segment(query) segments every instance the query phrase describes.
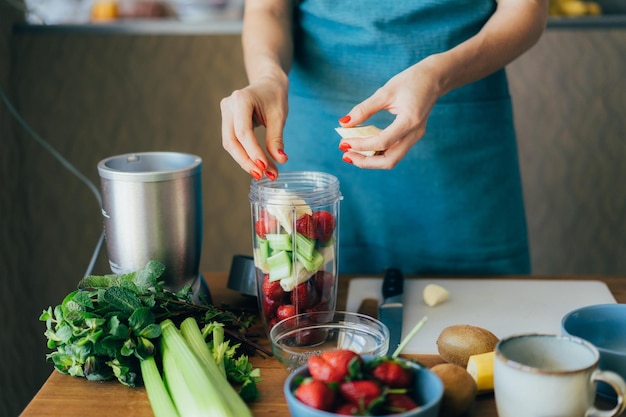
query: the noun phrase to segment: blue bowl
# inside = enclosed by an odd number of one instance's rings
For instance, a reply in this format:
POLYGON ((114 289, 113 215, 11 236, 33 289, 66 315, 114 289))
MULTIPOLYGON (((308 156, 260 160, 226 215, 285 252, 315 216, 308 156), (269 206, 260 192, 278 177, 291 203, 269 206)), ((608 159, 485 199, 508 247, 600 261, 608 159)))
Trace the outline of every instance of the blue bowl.
MULTIPOLYGON (((599 350, 600 356, 599 367, 603 370, 613 371, 626 380, 626 304, 601 304, 583 307, 572 311, 563 317, 561 325, 562 333, 579 337, 591 343, 599 350)), ((615 392, 611 387, 601 381, 598 385, 598 393, 609 398, 615 398, 615 392)))
MULTIPOLYGON (((415 373, 414 386, 411 395, 413 399, 419 406, 418 408, 402 413, 393 414, 394 417, 438 417, 440 407, 444 389, 442 381, 436 374, 425 367, 414 362, 404 361, 415 373)), ((298 377, 310 377, 307 365, 303 365, 289 375, 284 384, 284 394, 292 417, 330 417, 337 416, 337 414, 316 409, 308 406, 298 400, 293 393, 297 386, 296 383, 298 377)), ((373 359, 372 357, 364 356, 364 362, 373 359)))

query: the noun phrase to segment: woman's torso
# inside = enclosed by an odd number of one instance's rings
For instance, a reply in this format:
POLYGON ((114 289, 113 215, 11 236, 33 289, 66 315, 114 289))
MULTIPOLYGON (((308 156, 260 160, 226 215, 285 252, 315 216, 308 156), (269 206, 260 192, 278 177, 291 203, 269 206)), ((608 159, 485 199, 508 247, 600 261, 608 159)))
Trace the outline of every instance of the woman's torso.
MULTIPOLYGON (((342 162, 338 136, 333 130, 338 124, 337 120, 396 74, 429 55, 450 49, 476 33, 490 17, 496 6, 495 1, 364 1, 306 0, 300 2, 296 20, 294 63, 290 75, 290 111, 285 130, 286 150, 290 158, 284 170, 320 170, 339 176, 344 197, 341 210, 340 271, 347 273, 377 273, 390 266, 398 266, 412 273, 526 273, 529 264, 525 222, 510 98, 504 70, 477 82, 453 91, 441 98, 431 112, 425 135, 393 170, 363 170, 342 162)), ((383 110, 366 122, 384 128, 394 117, 383 110)))

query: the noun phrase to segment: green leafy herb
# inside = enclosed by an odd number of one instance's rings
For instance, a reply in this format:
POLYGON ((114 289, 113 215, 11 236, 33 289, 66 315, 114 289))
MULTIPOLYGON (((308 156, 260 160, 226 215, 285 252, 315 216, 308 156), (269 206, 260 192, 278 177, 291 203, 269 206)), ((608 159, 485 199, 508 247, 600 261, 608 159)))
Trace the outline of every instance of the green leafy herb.
POLYGON ((159 279, 164 270, 164 265, 158 262, 151 261, 142 269, 131 273, 84 277, 79 283, 77 290, 68 294, 58 306, 44 310, 39 319, 46 322, 47 347, 54 350, 46 358, 62 373, 94 380, 105 380, 116 378, 124 385, 135 386, 141 383, 141 361, 151 357, 157 352, 161 335, 161 323, 168 319, 180 324, 186 317, 194 317, 201 326, 211 323, 219 323, 226 338, 234 343, 223 346, 221 340, 216 345, 220 350, 225 370, 233 375, 228 377, 232 382, 242 386, 241 391, 246 394, 248 385, 253 385, 258 379, 258 370, 253 370, 242 351, 253 354, 257 351, 272 355, 248 338, 247 331, 255 319, 248 313, 229 310, 227 306, 217 307, 208 303, 193 303, 191 287, 187 286, 176 293, 165 290, 159 279))

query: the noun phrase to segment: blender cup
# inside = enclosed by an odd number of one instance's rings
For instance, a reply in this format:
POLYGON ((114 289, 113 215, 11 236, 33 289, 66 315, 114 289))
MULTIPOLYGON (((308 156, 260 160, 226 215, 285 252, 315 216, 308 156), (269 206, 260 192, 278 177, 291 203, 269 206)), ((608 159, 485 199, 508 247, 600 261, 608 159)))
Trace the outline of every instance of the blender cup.
POLYGON ((202 241, 202 230, 201 157, 175 152, 142 152, 113 156, 100 161, 98 165, 103 198, 102 213, 110 267, 113 273, 128 273, 144 267, 148 261, 155 260, 164 264, 166 268, 162 278, 167 289, 175 292, 187 285, 191 286, 195 297, 210 298, 208 288, 199 271, 202 241))
POLYGON ((339 204, 341 197, 338 179, 330 174, 319 172, 288 172, 280 174, 277 180, 264 179, 252 182, 249 196, 251 204, 253 237, 253 251, 257 285, 259 307, 267 333, 277 323, 296 314, 320 311, 334 311, 337 297, 339 221, 339 204))

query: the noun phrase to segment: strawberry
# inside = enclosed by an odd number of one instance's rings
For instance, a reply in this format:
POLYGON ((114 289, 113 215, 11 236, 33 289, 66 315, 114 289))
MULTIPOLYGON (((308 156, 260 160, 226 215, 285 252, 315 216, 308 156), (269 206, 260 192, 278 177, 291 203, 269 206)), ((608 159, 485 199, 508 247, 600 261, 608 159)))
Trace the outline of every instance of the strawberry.
POLYGON ((281 305, 277 308, 276 315, 276 316, 279 321, 291 317, 295 315, 295 306, 291 304, 287 304, 285 305, 281 305))
POLYGON ((412 372, 393 360, 385 360, 372 369, 371 375, 383 384, 393 388, 407 388, 411 385, 413 376, 412 372))
POLYGON ((296 221, 296 231, 301 234, 311 239, 318 239, 318 231, 314 220, 311 214, 306 213, 299 217, 296 221))
POLYGON ((402 413, 413 409, 418 408, 418 406, 411 397, 406 394, 390 394, 386 396, 386 407, 389 411, 389 414, 402 413))
POLYGON ((262 304, 263 308, 263 312, 266 319, 270 319, 275 317, 277 309, 280 305, 279 301, 274 300, 266 296, 264 296, 262 304))
POLYGON ((351 361, 356 360, 361 361, 359 355, 352 351, 344 348, 339 350, 325 351, 320 354, 309 357, 308 362, 309 372, 313 378, 325 382, 341 382, 348 376, 351 361))
POLYGON ((255 233, 261 238, 265 240, 267 233, 277 233, 279 228, 277 219, 266 211, 262 210, 259 214, 260 215, 255 223, 255 233))
POLYGON ((299 313, 314 306, 318 301, 318 294, 317 289, 313 282, 310 279, 298 285, 297 285, 291 293, 291 303, 295 305, 299 313))
POLYGON ((329 411, 333 408, 335 400, 335 391, 328 386, 328 385, 321 381, 313 379, 307 379, 300 384, 296 389, 294 393, 295 397, 303 403, 309 406, 320 410, 329 411))
POLYGON ((334 286, 334 282, 335 280, 334 275, 326 271, 323 270, 316 272, 314 278, 316 286, 320 294, 325 292, 329 292, 334 286))
POLYGON ((343 415, 354 416, 365 415, 359 408, 356 404, 348 403, 346 403, 341 405, 334 410, 334 413, 338 415, 343 415))
POLYGON ((354 380, 344 382, 339 385, 339 391, 342 397, 349 402, 354 404, 361 405, 366 408, 375 400, 379 399, 382 395, 382 391, 379 385, 375 382, 371 380, 354 380))
POLYGON ((269 281, 269 274, 265 274, 262 285, 263 295, 268 298, 276 301, 280 301, 284 298, 285 292, 280 284, 280 281, 269 281))
POLYGON ((332 213, 324 210, 320 210, 313 213, 313 218, 318 234, 318 239, 321 243, 325 243, 329 241, 334 231, 335 227, 335 218, 332 213))

